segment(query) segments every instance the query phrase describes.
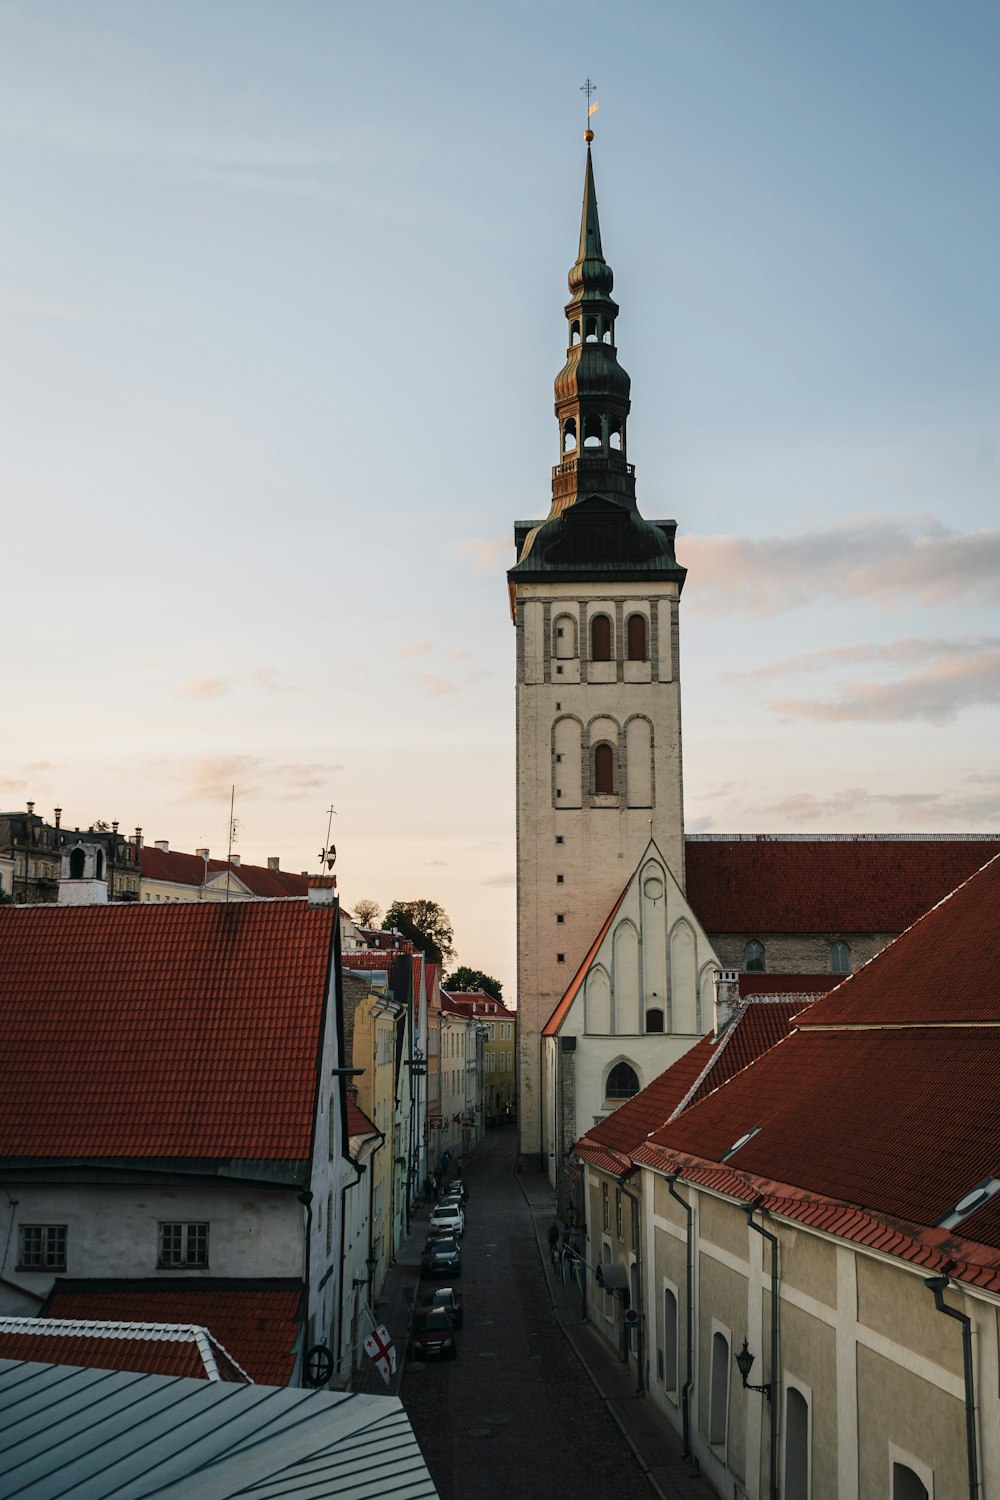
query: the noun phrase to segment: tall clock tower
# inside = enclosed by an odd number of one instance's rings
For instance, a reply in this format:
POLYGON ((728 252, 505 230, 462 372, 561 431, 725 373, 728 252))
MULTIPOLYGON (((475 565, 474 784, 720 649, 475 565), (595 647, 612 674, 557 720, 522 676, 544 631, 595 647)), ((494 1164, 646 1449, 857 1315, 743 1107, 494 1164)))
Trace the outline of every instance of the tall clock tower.
POLYGON ((507 574, 516 633, 519 1119, 521 1164, 546 1167, 553 1148, 553 1082, 542 1067, 541 1031, 566 991, 653 835, 683 889, 684 878, 678 606, 685 575, 674 554, 675 520, 645 521, 636 507, 634 466, 627 460, 630 379, 617 358, 613 272, 603 256, 589 131, 579 251, 569 275, 566 363, 554 382, 560 458, 552 470, 552 504, 546 519, 515 522, 516 563, 507 574))

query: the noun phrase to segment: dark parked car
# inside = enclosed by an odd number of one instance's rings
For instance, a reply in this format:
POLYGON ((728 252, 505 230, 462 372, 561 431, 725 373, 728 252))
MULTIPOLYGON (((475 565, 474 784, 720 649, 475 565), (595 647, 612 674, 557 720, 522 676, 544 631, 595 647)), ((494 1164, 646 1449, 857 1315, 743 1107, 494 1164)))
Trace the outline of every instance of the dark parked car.
POLYGON ((457 1346, 449 1313, 444 1306, 433 1305, 419 1308, 414 1315, 412 1335, 412 1352, 417 1357, 433 1357, 456 1358, 457 1346))
POLYGON ((461 1275, 461 1252, 456 1242, 452 1239, 441 1239, 427 1246, 421 1258, 421 1273, 431 1276, 457 1277, 461 1275))
POLYGON ((464 1320, 463 1304, 461 1295, 456 1289, 449 1287, 439 1287, 432 1292, 425 1294, 421 1299, 421 1307, 443 1307, 448 1312, 453 1328, 457 1330, 462 1328, 464 1320))

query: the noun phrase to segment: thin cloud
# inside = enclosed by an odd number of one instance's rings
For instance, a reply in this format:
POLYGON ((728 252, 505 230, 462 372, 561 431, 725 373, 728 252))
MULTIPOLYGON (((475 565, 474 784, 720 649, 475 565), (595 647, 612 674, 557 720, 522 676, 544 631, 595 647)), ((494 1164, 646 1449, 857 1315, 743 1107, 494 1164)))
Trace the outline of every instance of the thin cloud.
POLYGON ((977 706, 995 706, 1000 704, 1000 646, 992 645, 981 649, 953 650, 933 661, 927 669, 888 683, 857 682, 846 685, 836 697, 825 699, 786 698, 774 701, 770 706, 781 714, 824 722, 894 722, 920 720, 940 725, 952 722, 962 710, 977 706))
POLYGON ((459 692, 459 686, 454 682, 441 676, 427 673, 422 673, 417 675, 417 680, 430 696, 437 698, 454 695, 459 692))
POLYGON ((433 650, 434 642, 430 640, 415 640, 398 643, 394 648, 395 654, 406 661, 433 650))
POLYGON ((961 598, 1000 602, 1000 531, 953 532, 932 517, 903 521, 876 516, 857 518, 820 532, 787 537, 760 538, 686 535, 677 545, 680 559, 689 570, 688 595, 700 612, 715 616, 738 613, 763 619, 807 604, 820 595, 891 605, 903 601, 937 607, 961 598))
POLYGON ((285 801, 296 800, 327 791, 332 777, 343 770, 343 766, 331 763, 269 762, 259 757, 244 755, 201 757, 182 764, 173 775, 190 797, 220 801, 227 800, 234 785, 238 802, 263 797, 285 801))
POLYGON ((508 888, 516 885, 516 874, 513 872, 505 872, 486 877, 480 881, 481 886, 492 888, 508 888))
POLYGON ((233 687, 234 678, 210 677, 197 677, 181 685, 176 691, 175 697, 192 697, 198 699, 221 697, 233 687))
POLYGON ((1000 648, 1000 637, 991 636, 949 639, 935 638, 905 638, 887 642, 869 642, 830 647, 798 654, 753 669, 722 674, 721 680, 728 682, 763 679, 832 670, 845 666, 867 665, 910 666, 938 658, 971 656, 1000 648))
POLYGON ((838 825, 847 822, 857 827, 893 814, 896 826, 912 829, 946 829, 955 832, 977 829, 1000 822, 1000 786, 991 794, 927 791, 873 792, 863 788, 848 788, 825 794, 798 792, 747 810, 757 820, 777 819, 802 824, 838 825))
POLYGON ((461 559, 471 559, 475 574, 490 574, 505 569, 514 562, 512 541, 508 538, 500 540, 472 539, 452 543, 450 547, 451 556, 461 559))

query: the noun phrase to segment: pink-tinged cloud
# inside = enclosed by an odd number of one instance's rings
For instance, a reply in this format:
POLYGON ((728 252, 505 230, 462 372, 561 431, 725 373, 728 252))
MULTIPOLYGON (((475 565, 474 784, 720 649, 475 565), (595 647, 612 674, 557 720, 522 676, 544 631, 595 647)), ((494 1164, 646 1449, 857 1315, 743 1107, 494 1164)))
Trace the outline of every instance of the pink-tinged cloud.
POLYGON ((886 683, 858 682, 847 684, 836 697, 825 699, 779 699, 770 704, 773 709, 782 714, 826 722, 891 722, 922 720, 938 725, 951 722, 964 709, 975 706, 995 706, 1000 704, 1000 647, 995 645, 987 649, 952 652, 942 656, 923 671, 886 683))
POLYGON ((866 665, 911 666, 939 658, 954 657, 968 657, 1000 648, 1000 636, 978 637, 950 638, 905 638, 887 642, 869 642, 825 648, 799 654, 741 672, 723 674, 721 681, 733 682, 781 677, 804 673, 835 670, 841 667, 866 665))
POLYGON ((1000 785, 999 781, 994 791, 966 793, 961 788, 950 792, 927 791, 873 792, 863 788, 847 788, 824 794, 800 791, 743 811, 760 824, 776 819, 802 824, 870 826, 875 818, 883 820, 888 813, 898 826, 918 830, 945 828, 952 832, 979 830, 1000 822, 1000 785))
POLYGON ((432 650, 434 643, 429 640, 417 640, 397 644, 394 649, 396 655, 405 660, 411 659, 432 650))
POLYGON ((931 517, 905 522, 879 516, 857 518, 827 530, 788 537, 759 538, 685 535, 678 540, 678 559, 689 569, 685 597, 690 606, 712 616, 740 614, 763 618, 806 605, 819 595, 891 605, 903 601, 937 607, 958 599, 1000 602, 1000 530, 986 530, 964 534, 951 531, 931 517))
POLYGON ((486 877, 480 881, 480 885, 489 888, 509 888, 516 885, 516 872, 509 871, 486 877))
POLYGON ((228 692, 233 686, 233 678, 209 677, 199 677, 190 680, 179 687, 176 691, 176 697, 190 697, 198 699, 213 698, 219 697, 228 692))
POLYGON ((186 794, 194 799, 208 799, 227 806, 231 790, 235 786, 237 804, 264 796, 273 800, 290 801, 326 792, 331 780, 344 767, 330 763, 276 763, 248 755, 198 757, 166 772, 184 787, 186 794))
POLYGON ((437 698, 454 695, 459 692, 458 685, 446 678, 432 674, 422 673, 417 676, 418 683, 422 686, 429 696, 437 698))
POLYGON ((495 573, 510 567, 515 560, 512 539, 506 537, 498 540, 473 539, 452 543, 450 549, 452 556, 463 559, 470 558, 473 562, 475 574, 495 573))

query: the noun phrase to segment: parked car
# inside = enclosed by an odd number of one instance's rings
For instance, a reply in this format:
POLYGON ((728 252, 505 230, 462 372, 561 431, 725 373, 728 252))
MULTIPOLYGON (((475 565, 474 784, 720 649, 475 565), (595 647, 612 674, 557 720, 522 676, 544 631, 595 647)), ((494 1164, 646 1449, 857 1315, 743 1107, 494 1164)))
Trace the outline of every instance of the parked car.
POLYGON ((462 1210, 453 1206, 444 1206, 439 1204, 434 1209, 430 1217, 430 1226, 432 1230, 437 1227, 444 1227, 451 1231, 455 1238, 460 1238, 464 1231, 465 1221, 464 1214, 462 1210))
POLYGON ((421 1305, 425 1307, 444 1307, 450 1317, 453 1328, 457 1330, 462 1328, 464 1320, 464 1313, 461 1293, 451 1287, 439 1287, 421 1297, 421 1305))
POLYGON ((446 1358, 456 1358, 457 1346, 449 1313, 443 1304, 419 1307, 414 1315, 411 1341, 413 1356, 424 1358, 438 1356, 446 1358))
POLYGON ((457 1277, 461 1275, 461 1252, 455 1239, 442 1239, 429 1244, 421 1256, 421 1273, 431 1276, 440 1276, 457 1277))

